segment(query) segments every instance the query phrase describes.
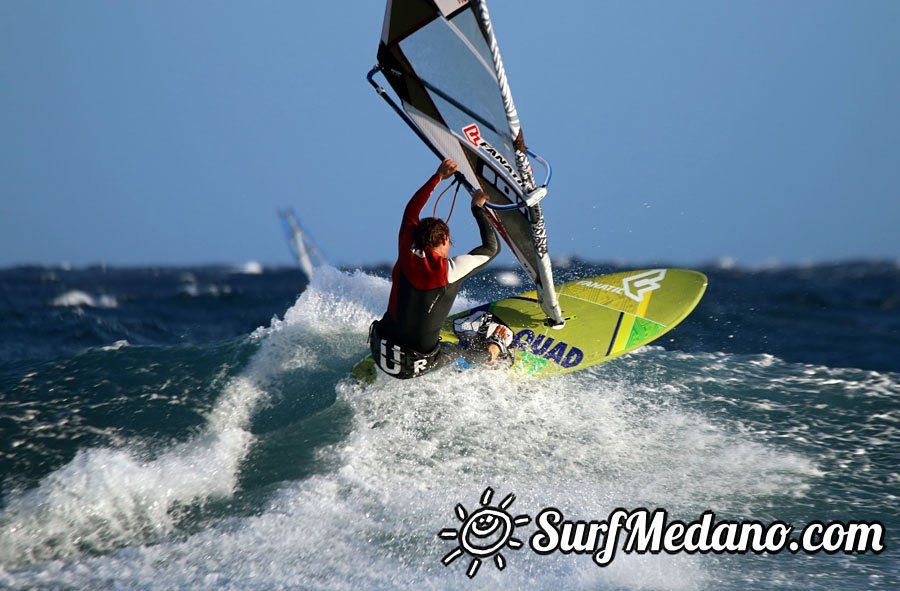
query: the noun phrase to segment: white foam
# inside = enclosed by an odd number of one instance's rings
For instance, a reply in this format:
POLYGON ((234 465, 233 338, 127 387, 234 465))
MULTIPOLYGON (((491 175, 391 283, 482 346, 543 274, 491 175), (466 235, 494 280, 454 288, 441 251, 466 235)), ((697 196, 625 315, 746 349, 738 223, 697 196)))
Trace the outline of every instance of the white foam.
POLYGON ((497 274, 497 280, 501 285, 511 287, 519 286, 522 283, 521 279, 517 273, 510 271, 505 271, 497 274))
POLYGON ((193 297, 206 296, 218 297, 223 295, 227 295, 232 292, 232 288, 227 285, 220 286, 215 284, 209 284, 201 288, 201 284, 194 282, 189 282, 181 285, 179 289, 179 293, 193 297))
POLYGON ((79 452, 70 463, 45 478, 37 488, 10 498, 0 518, 0 562, 14 565, 86 552, 108 551, 132 540, 152 541, 171 531, 173 524, 168 512, 175 502, 185 503, 229 493, 235 484, 234 461, 246 444, 246 435, 233 431, 204 435, 207 440, 177 447, 155 461, 142 461, 128 451, 96 449, 79 452))
POLYGON ((121 349, 121 348, 130 346, 130 343, 126 340, 118 340, 110 345, 100 347, 100 351, 115 351, 121 349))
POLYGON ((255 275, 262 274, 264 271, 263 265, 256 261, 248 261, 236 268, 234 272, 238 273, 255 275))
POLYGON ((18 565, 90 551, 105 551, 128 544, 157 540, 175 528, 171 510, 177 504, 189 504, 232 494, 241 464, 253 439, 248 429, 255 409, 278 387, 278 378, 288 369, 322 370, 345 348, 358 356, 364 345, 358 335, 373 314, 369 307, 378 301, 372 290, 383 292, 386 302, 387 282, 360 274, 352 277, 332 269, 322 270, 283 320, 253 334, 260 347, 240 373, 227 380, 213 409, 209 413, 205 430, 196 437, 146 458, 140 441, 121 449, 91 449, 80 451, 71 462, 41 480, 33 490, 10 494, 0 515, 0 565, 18 565), (313 336, 324 331, 338 336, 317 349, 313 336), (346 346, 352 332, 353 346, 346 346))
POLYGON ((84 306, 96 308, 114 308, 118 307, 118 303, 115 297, 106 294, 102 294, 98 296, 91 295, 81 290, 72 290, 58 296, 51 301, 51 305, 58 307, 77 307, 84 306))
POLYGON ((719 257, 714 263, 717 268, 724 270, 729 270, 737 268, 737 261, 733 257, 719 257))

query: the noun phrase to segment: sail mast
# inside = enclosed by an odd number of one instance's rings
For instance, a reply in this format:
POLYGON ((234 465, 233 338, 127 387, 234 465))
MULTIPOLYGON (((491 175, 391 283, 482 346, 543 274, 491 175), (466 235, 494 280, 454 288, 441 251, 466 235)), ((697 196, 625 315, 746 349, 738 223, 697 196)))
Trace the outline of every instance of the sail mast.
POLYGON ((497 78, 511 136, 514 140, 517 169, 525 192, 533 191, 536 187, 532 169, 527 155, 519 118, 511 93, 496 38, 494 34, 490 17, 486 4, 483 0, 477 0, 477 14, 484 33, 488 41, 495 71, 497 78))
MULTIPOLYGON (((497 79, 515 152, 516 165, 523 191, 527 194, 537 189, 517 111, 512 96, 488 10, 484 0, 474 0, 477 7, 476 13, 484 34, 488 42, 497 79)), ((552 275, 552 268, 548 252, 546 228, 540 203, 538 202, 528 207, 528 213, 531 224, 532 236, 538 259, 537 269, 540 279, 537 283, 538 299, 551 324, 560 326, 565 322, 560 309, 552 275)))

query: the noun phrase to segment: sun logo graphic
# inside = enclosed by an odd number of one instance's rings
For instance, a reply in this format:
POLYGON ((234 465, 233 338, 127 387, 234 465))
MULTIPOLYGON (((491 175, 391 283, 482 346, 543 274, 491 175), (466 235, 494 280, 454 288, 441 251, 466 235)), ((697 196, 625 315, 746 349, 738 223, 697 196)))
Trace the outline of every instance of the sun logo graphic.
POLYGON ((442 563, 447 566, 464 554, 468 554, 472 559, 466 573, 469 578, 473 578, 477 573, 483 561, 492 557, 497 568, 502 571, 506 565, 506 560, 500 552, 506 547, 517 551, 523 546, 523 542, 513 536, 516 527, 527 525, 532 519, 527 515, 513 516, 506 511, 516 498, 513 494, 507 495, 496 508, 490 505, 494 491, 489 487, 484 490, 480 500, 481 506, 470 514, 461 503, 455 506, 456 517, 463 523, 459 529, 446 528, 439 532, 439 538, 458 541, 458 545, 442 558, 442 563))

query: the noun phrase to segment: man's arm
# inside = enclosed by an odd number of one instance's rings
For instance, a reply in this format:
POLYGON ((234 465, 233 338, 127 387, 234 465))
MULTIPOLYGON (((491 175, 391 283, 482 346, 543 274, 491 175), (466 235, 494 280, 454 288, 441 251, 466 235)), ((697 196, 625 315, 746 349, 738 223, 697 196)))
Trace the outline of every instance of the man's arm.
POLYGON ((458 168, 457 163, 450 159, 446 159, 441 163, 436 172, 411 198, 404 211, 401 227, 401 231, 408 225, 411 227, 417 224, 419 220, 419 216, 430 196, 439 183, 444 180, 453 176, 458 168))
POLYGON ((401 235, 404 229, 410 230, 418 223, 420 214, 430 196, 441 180, 438 174, 434 174, 426 182, 412 197, 405 208, 401 225, 401 235))
POLYGON ((499 253, 500 248, 496 233, 483 207, 488 198, 480 188, 472 195, 472 213, 478 225, 482 243, 467 254, 454 257, 448 260, 448 283, 459 281, 478 271, 499 253))

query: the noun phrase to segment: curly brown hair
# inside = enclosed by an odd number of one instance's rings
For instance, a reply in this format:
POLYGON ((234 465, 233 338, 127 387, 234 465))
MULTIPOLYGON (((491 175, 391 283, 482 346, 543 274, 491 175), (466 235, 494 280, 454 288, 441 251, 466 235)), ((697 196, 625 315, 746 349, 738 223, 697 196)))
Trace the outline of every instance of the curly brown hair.
POLYGON ((442 219, 431 217, 420 220, 414 231, 414 242, 416 249, 423 250, 435 249, 441 245, 445 239, 449 239, 449 227, 442 219))

